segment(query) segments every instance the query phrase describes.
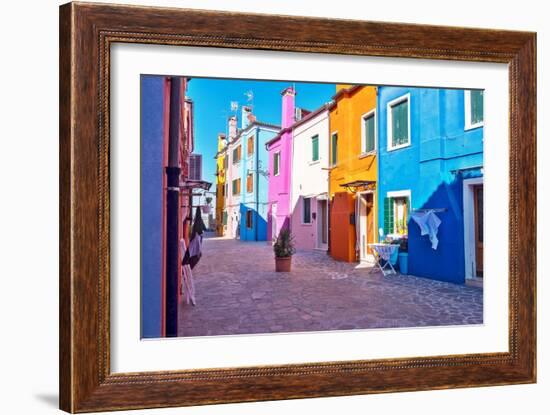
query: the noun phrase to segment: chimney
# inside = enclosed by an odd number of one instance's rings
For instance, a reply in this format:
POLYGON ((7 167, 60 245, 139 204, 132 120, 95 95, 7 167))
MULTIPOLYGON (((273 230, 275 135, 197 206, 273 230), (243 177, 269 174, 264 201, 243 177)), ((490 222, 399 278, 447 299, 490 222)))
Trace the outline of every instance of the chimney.
POLYGON ((228 122, 229 127, 228 132, 228 140, 230 141, 237 137, 237 120, 236 116, 230 116, 228 122))
POLYGON ((226 145, 227 143, 226 139, 226 135, 223 133, 219 133, 218 136, 218 150, 222 150, 226 145))
POLYGON ((289 87, 281 92, 282 98, 282 116, 281 127, 284 128, 290 127, 295 121, 295 97, 296 93, 293 87, 289 87))
POLYGON ((249 106, 242 106, 241 121, 241 129, 245 129, 249 126, 250 122, 249 116, 252 115, 252 108, 249 106))

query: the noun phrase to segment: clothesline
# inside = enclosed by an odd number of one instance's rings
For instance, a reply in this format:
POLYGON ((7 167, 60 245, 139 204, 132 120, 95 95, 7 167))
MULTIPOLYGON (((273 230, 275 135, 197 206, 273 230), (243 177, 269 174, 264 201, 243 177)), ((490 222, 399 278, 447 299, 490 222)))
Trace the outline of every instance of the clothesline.
POLYGON ((417 209, 412 209, 413 212, 425 212, 432 211, 435 213, 441 212, 445 212, 449 209, 445 208, 421 208, 417 209))

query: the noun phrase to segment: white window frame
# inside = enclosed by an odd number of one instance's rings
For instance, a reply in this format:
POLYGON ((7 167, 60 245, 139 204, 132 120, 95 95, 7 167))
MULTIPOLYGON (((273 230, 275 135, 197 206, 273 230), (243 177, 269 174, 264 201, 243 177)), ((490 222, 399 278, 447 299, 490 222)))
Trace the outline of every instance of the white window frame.
POLYGON ((301 222, 302 225, 308 226, 312 225, 313 221, 312 214, 312 203, 313 197, 302 197, 301 222), (310 208, 309 215, 309 222, 304 222, 305 205, 304 201, 306 200, 304 199, 309 199, 310 208))
POLYGON ((481 127, 484 125, 484 121, 477 122, 472 124, 471 119, 471 90, 464 90, 464 108, 465 122, 464 129, 465 131, 481 127))
POLYGON ((411 146, 411 121, 410 117, 411 105, 410 93, 405 94, 392 100, 387 103, 387 143, 387 151, 392 151, 411 146), (408 142, 400 145, 393 146, 392 143, 392 107, 406 101, 408 102, 407 126, 408 130, 408 142))
POLYGON ((337 142, 338 140, 338 130, 334 130, 330 135, 329 150, 329 163, 330 167, 333 167, 337 165, 338 163, 338 155, 336 155, 336 161, 334 164, 332 155, 333 154, 332 145, 332 139, 335 134, 337 137, 337 142))
POLYGON ((281 154, 280 156, 281 151, 280 150, 273 153, 273 159, 274 167, 273 165, 274 176, 279 176, 280 174, 280 168, 281 154), (275 159, 277 158, 278 159, 277 168, 277 173, 275 173, 275 159), (276 157, 275 156, 279 155, 276 157))
POLYGON ((362 115, 360 119, 361 125, 361 146, 360 157, 365 155, 376 154, 378 145, 377 143, 378 139, 377 128, 376 109, 374 109, 362 115), (375 132, 374 141, 374 148, 369 151, 365 151, 366 139, 365 120, 371 116, 373 116, 374 120, 374 134, 375 132))
MULTIPOLYGON (((412 208, 412 203, 411 192, 410 188, 405 190, 393 191, 388 191, 386 195, 387 198, 391 198, 393 199, 398 198, 402 198, 406 197, 408 198, 409 206, 409 210, 412 214, 413 209, 412 208)), ((394 219, 394 229, 392 233, 389 235, 397 235, 401 236, 399 234, 395 232, 395 216, 394 219)), ((394 208, 395 210, 395 205, 394 208)), ((408 231, 407 234, 408 236, 408 231)))

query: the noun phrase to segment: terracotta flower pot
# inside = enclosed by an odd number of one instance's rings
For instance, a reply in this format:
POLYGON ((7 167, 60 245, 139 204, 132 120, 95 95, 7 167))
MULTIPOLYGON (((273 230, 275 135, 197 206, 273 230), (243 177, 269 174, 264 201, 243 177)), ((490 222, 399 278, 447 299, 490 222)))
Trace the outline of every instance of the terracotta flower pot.
POLYGON ((275 268, 276 272, 290 272, 291 270, 291 261, 292 257, 290 256, 288 257, 275 257, 275 268))

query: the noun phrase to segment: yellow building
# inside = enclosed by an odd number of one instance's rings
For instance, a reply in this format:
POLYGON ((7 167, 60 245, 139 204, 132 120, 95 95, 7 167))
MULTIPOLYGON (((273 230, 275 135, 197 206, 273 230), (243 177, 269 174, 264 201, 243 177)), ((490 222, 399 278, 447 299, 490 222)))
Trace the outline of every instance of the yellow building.
POLYGON ((376 188, 377 172, 377 145, 376 106, 377 88, 373 86, 364 86, 338 85, 329 114, 330 136, 330 145, 329 196, 331 201, 330 210, 330 242, 329 251, 332 257, 338 260, 350 262, 367 260, 371 253, 367 244, 378 241, 376 188))
POLYGON ((227 142, 225 134, 218 134, 218 151, 216 155, 216 234, 218 236, 224 236, 226 232, 227 222, 227 214, 225 210, 226 191, 227 191, 226 181, 227 161, 226 151, 227 147, 227 142))

